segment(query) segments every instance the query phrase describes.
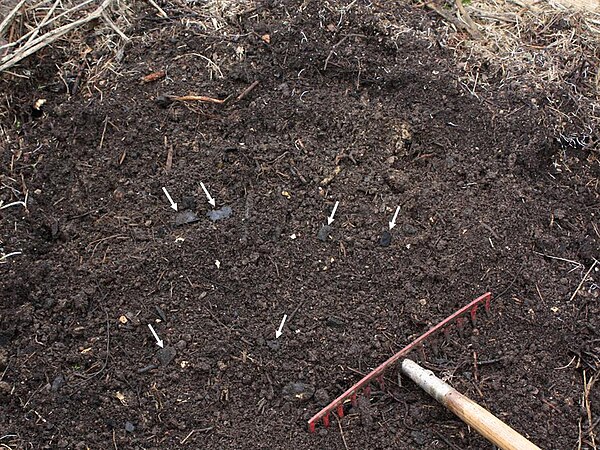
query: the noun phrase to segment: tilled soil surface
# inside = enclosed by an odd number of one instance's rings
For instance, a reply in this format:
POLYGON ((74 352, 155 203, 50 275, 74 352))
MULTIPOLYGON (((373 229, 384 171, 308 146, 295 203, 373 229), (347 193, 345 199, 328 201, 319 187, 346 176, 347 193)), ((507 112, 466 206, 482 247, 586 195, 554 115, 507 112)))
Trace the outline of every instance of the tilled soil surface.
MULTIPOLYGON (((545 449, 592 448, 588 422, 600 416, 599 388, 589 388, 589 415, 584 405, 584 380, 593 380, 600 352, 598 267, 585 276, 599 254, 598 152, 594 144, 569 146, 555 134, 563 93, 535 92, 524 83, 502 83, 499 74, 482 72, 492 89, 470 93, 443 42, 433 13, 394 4, 352 6, 290 1, 266 3, 236 18, 237 34, 217 35, 185 20, 157 21, 152 10, 126 33, 133 39, 122 55, 87 85, 84 68, 74 95, 63 92, 74 80, 57 75, 52 54, 41 54, 29 80, 1 81, 14 120, 3 127, 20 130, 2 145, 2 200, 7 203, 28 197, 26 205, 0 209, 2 252, 21 251, 0 264, 0 442, 11 448, 136 449, 193 448, 492 449, 491 445, 391 369, 387 384, 329 428, 309 434, 305 421, 359 378, 450 313, 488 290, 494 294, 491 313, 463 337, 452 334, 437 356, 430 350, 421 362, 545 449), (159 96, 193 93, 228 100, 223 104, 156 100, 159 96), (216 200, 216 209, 231 207, 231 215, 213 222, 201 181, 216 200), (47 100, 41 117, 30 116, 30 105, 39 97, 47 100), (398 205, 400 209, 389 245, 382 237, 398 205), (167 77, 141 84, 140 77, 165 69, 167 77), (340 202, 329 233, 321 231, 336 202, 340 202), (167 348, 160 353, 147 324, 151 324, 167 348), (163 186, 178 204, 179 214, 170 208, 163 186), (288 317, 279 340, 274 335, 285 313, 288 317), (256 80, 254 88, 237 99, 256 80)), ((109 55, 94 55, 103 65, 109 55)))

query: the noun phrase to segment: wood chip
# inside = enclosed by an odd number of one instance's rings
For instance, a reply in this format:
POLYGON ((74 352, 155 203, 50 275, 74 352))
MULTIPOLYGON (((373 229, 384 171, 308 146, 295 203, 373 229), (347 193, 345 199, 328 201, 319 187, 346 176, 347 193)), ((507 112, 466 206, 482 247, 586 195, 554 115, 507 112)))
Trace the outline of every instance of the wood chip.
POLYGON ((141 80, 142 83, 148 83, 157 81, 165 77, 166 76, 166 72, 164 70, 160 70, 160 71, 153 72, 149 74, 142 77, 141 80))

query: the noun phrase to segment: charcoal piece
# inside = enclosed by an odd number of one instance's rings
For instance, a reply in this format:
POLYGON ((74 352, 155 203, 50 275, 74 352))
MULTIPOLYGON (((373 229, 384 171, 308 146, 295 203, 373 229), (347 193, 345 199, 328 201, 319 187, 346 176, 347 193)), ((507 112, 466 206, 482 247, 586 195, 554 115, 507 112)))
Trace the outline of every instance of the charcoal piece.
POLYGON ((199 219, 193 211, 187 210, 180 212, 176 214, 175 219, 175 224, 176 226, 180 226, 198 221, 199 219))
POLYGON ((214 222, 225 219, 231 216, 232 212, 232 208, 229 206, 224 206, 223 208, 216 210, 212 210, 207 212, 207 217, 214 222))
POLYGON ((317 235, 318 239, 324 242, 326 242, 332 230, 332 227, 328 225, 323 225, 319 231, 317 235))
POLYGON ((283 398, 288 401, 299 402, 303 402, 308 400, 314 396, 315 390, 314 386, 306 383, 300 382, 293 382, 288 384, 283 388, 282 393, 283 398))
POLYGON ((162 366, 166 366, 167 365, 175 358, 176 354, 176 349, 173 347, 163 347, 165 348, 161 348, 157 353, 156 356, 162 366))
POLYGON ((386 247, 390 246, 392 238, 392 236, 390 232, 386 230, 386 231, 383 232, 380 239, 380 244, 382 247, 386 247))

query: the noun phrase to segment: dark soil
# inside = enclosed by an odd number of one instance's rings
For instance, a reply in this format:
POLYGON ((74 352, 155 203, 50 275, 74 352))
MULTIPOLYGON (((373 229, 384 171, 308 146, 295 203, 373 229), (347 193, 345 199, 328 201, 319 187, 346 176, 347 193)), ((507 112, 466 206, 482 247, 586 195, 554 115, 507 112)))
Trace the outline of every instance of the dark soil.
MULTIPOLYGON (((92 81, 85 70, 75 96, 60 91, 61 81, 55 65, 61 54, 44 53, 34 57, 29 80, 4 77, 0 85, 10 112, 3 125, 7 139, 2 144, 2 201, 16 201, 28 189, 28 206, 0 210, 2 252, 23 251, 0 264, 0 442, 13 448, 134 449, 196 448, 335 449, 358 449, 484 449, 493 447, 414 386, 391 370, 387 387, 330 428, 309 435, 305 421, 367 372, 456 309, 488 290, 495 294, 491 315, 463 338, 454 335, 438 356, 431 354, 423 363, 545 449, 576 449, 582 432, 583 448, 589 448, 588 417, 583 404, 583 368, 591 380, 600 352, 598 268, 571 298, 600 251, 598 147, 572 148, 556 139, 561 93, 508 88, 495 73, 487 73, 492 88, 473 97, 458 81, 459 72, 436 30, 439 25, 431 13, 390 3, 369 7, 358 4, 341 16, 337 8, 291 1, 273 1, 235 19, 236 35, 211 34, 190 22, 156 20, 151 9, 126 33, 134 39, 118 61, 92 81), (230 99, 225 105, 175 102, 167 106, 155 103, 156 96, 192 93, 230 99), (232 216, 212 222, 202 181, 221 207, 232 207, 232 216), (332 227, 322 241, 317 236, 336 200, 340 202, 332 227), (178 224, 161 187, 189 214, 178 224), (167 79, 141 85, 140 77, 165 68, 167 79), (31 118, 31 104, 38 98, 48 99, 40 118, 31 118), (160 352, 147 325, 152 324, 169 349, 160 352), (397 205, 401 207, 396 227, 382 239, 397 205), (240 101, 234 99, 257 79, 260 83, 240 101), (284 314, 289 317, 279 340, 274 336, 284 314), (198 54, 215 60, 218 71, 198 54)), ((600 390, 593 388, 589 396, 593 421, 600 417, 600 390)), ((110 55, 90 54, 100 66, 110 55)))

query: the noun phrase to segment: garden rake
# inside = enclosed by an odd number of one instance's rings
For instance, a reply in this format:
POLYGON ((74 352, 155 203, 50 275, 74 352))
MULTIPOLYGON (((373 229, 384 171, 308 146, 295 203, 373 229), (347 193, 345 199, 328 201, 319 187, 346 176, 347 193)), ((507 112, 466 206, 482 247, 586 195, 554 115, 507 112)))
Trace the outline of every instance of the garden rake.
MULTIPOLYGON (((539 449, 524 437, 494 416, 491 413, 459 393, 434 375, 431 371, 425 370, 413 361, 405 359, 402 363, 402 372, 410 378, 428 393, 488 439, 502 449, 539 449)), ((371 391, 371 383, 377 382, 383 390, 384 384, 384 372, 402 358, 406 357, 409 352, 416 349, 423 351, 426 340, 430 340, 430 345, 435 348, 436 344, 431 337, 441 330, 448 337, 451 327, 455 326, 462 337, 466 320, 470 320, 474 327, 476 323, 478 308, 483 305, 485 312, 489 311, 491 296, 489 292, 472 301, 433 327, 387 360, 368 374, 312 417, 308 422, 309 431, 314 433, 316 424, 322 420, 324 426, 329 427, 331 413, 335 412, 338 418, 344 417, 344 403, 349 399, 354 408, 357 404, 357 399, 360 392, 369 399, 371 391)))

